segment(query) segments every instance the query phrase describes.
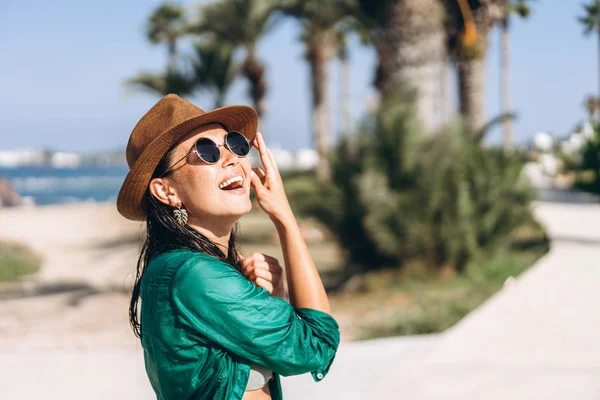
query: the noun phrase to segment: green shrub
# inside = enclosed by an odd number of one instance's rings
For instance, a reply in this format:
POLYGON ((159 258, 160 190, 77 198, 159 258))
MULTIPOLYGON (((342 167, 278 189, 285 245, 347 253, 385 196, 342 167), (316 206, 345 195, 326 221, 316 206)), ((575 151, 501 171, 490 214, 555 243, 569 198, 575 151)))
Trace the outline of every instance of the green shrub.
POLYGON ((358 134, 341 141, 332 157, 332 181, 321 185, 307 176, 286 182, 293 206, 298 212, 315 217, 332 231, 346 253, 346 266, 369 270, 387 266, 399 266, 408 260, 423 259, 432 269, 448 266, 460 271, 472 260, 509 246, 512 232, 518 227, 533 220, 530 204, 534 196, 521 177, 523 162, 521 156, 483 148, 480 143, 481 134, 469 132, 458 120, 438 134, 427 136, 416 118, 412 100, 406 95, 393 93, 385 96, 377 113, 366 120, 358 134))
POLYGON ((592 124, 594 131, 594 136, 586 143, 581 151, 580 156, 568 163, 567 167, 576 172, 575 186, 583 190, 595 193, 600 193, 600 123, 596 122, 592 124))
POLYGON ((41 263, 41 258, 30 249, 23 245, 14 243, 0 242, 0 282, 5 281, 10 281, 15 280, 38 271, 41 263))

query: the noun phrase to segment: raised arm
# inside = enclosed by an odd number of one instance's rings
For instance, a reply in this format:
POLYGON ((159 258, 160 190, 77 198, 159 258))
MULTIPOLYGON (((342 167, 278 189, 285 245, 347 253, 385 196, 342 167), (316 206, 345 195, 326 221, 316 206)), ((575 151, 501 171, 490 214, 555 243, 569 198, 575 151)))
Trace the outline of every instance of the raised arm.
POLYGON ((285 193, 281 177, 273 157, 265 144, 261 134, 257 133, 254 145, 259 151, 261 161, 264 167, 264 171, 258 168, 254 168, 251 182, 258 202, 261 207, 269 216, 275 225, 281 242, 284 258, 290 301, 293 306, 299 308, 310 308, 330 314, 330 305, 325 290, 318 272, 302 236, 300 230, 285 193))

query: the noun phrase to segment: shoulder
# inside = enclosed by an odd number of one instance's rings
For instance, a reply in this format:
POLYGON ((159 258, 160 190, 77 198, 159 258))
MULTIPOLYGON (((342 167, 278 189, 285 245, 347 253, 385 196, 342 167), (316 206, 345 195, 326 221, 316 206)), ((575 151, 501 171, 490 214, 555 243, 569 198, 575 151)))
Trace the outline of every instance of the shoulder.
POLYGON ((197 290, 200 288, 207 290, 214 288, 224 288, 249 282, 235 267, 215 257, 199 252, 193 252, 189 251, 184 254, 175 255, 177 262, 177 266, 173 273, 172 285, 176 289, 183 289, 193 287, 197 290))
POLYGON ((214 257, 201 253, 192 253, 176 270, 170 284, 171 295, 177 302, 189 304, 208 304, 226 306, 244 301, 269 298, 269 292, 250 281, 239 271, 233 266, 214 257))
POLYGON ((237 271, 234 267, 216 258, 200 252, 182 249, 166 251, 151 258, 144 272, 144 276, 143 281, 149 284, 158 284, 162 285, 172 282, 174 278, 183 276, 189 279, 196 275, 215 273, 219 271, 228 271, 232 270, 237 271))

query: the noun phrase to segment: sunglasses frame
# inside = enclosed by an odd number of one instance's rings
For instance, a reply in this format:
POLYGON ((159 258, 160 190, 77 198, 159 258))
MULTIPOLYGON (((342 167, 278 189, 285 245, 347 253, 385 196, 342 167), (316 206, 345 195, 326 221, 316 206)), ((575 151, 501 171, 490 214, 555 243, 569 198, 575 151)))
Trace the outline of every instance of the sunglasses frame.
POLYGON ((197 139, 192 148, 186 155, 177 161, 168 168, 161 176, 161 177, 172 171, 174 167, 182 161, 186 159, 191 154, 195 152, 199 159, 208 164, 212 165, 217 163, 220 159, 220 150, 219 153, 219 158, 214 162, 210 162, 201 157, 197 149, 197 145, 198 141, 203 140, 207 140, 213 143, 213 144, 218 150, 223 146, 233 154, 241 158, 245 158, 249 152, 245 155, 239 155, 233 152, 227 143, 228 136, 232 133, 236 133, 240 135, 245 140, 249 147, 249 151, 252 147, 250 142, 240 131, 229 131, 225 136, 224 143, 220 144, 215 143, 212 139, 203 137, 197 139))

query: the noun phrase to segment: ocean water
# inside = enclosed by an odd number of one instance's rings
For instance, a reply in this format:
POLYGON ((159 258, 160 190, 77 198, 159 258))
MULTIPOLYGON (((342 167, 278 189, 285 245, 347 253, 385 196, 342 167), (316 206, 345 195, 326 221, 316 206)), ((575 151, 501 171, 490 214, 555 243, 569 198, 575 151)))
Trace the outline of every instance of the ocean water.
POLYGON ((105 201, 116 200, 119 189, 128 171, 127 165, 121 166, 80 166, 76 168, 56 168, 49 166, 33 166, 13 168, 0 168, 0 176, 8 179, 17 193, 38 205, 43 205, 85 201, 105 201))

